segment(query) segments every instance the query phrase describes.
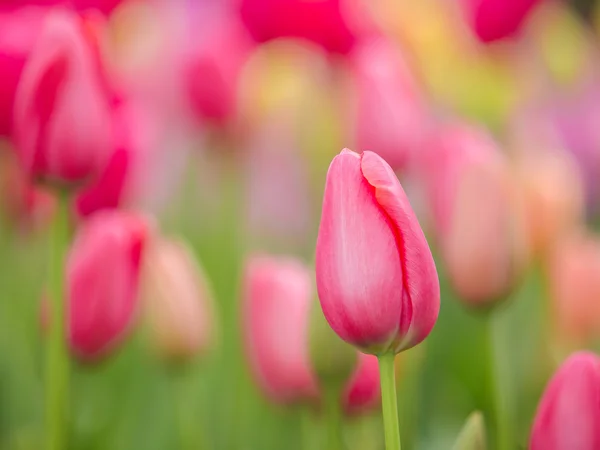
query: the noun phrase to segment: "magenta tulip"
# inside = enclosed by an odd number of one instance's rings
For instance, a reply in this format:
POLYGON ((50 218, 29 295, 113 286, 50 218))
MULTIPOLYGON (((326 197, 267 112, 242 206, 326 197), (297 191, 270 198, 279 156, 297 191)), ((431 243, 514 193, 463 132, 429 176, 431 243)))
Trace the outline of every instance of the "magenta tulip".
POLYGON ((512 36, 519 31, 525 21, 530 13, 541 0, 462 0, 467 15, 467 19, 475 34, 481 41, 486 43, 512 36))
POLYGON ((94 360, 104 355, 116 346, 126 335, 130 329, 136 314, 138 303, 138 287, 143 250, 149 228, 144 219, 134 214, 116 211, 98 212, 86 222, 79 231, 69 255, 67 265, 69 341, 75 355, 84 360, 94 360))
POLYGON ((27 58, 36 41, 40 27, 44 19, 45 10, 41 8, 30 7, 26 8, 5 8, 0 7, 0 136, 10 136, 12 128, 13 105, 18 82, 27 58))
POLYGON ((431 331, 437 319, 440 305, 440 292, 435 263, 422 230, 401 185, 389 165, 375 153, 367 151, 359 155, 345 148, 332 162, 327 175, 319 233, 316 250, 316 271, 318 292, 324 314, 331 326, 342 339, 368 353, 380 354, 405 350, 421 342, 431 331))
POLYGON ((351 50, 356 40, 355 30, 350 26, 350 21, 347 15, 349 11, 345 6, 343 0, 321 0, 317 1, 295 0, 242 0, 240 5, 241 19, 253 37, 258 42, 265 42, 279 38, 293 38, 302 39, 319 45, 329 52, 345 54, 351 50))
POLYGON ((407 61, 394 45, 383 38, 379 38, 366 41, 355 47, 350 56, 350 67, 356 93, 356 102, 351 111, 354 117, 350 127, 355 135, 355 143, 360 148, 371 150, 380 155, 396 170, 405 168, 411 161, 414 154, 421 149, 430 127, 430 117, 424 97, 407 61))
POLYGON ((379 407, 381 399, 380 378, 378 359, 374 356, 360 353, 356 370, 346 386, 344 397, 344 408, 348 414, 353 414, 379 407))
POLYGON ((600 448, 600 359, 595 354, 588 352, 578 352, 569 357, 561 366, 548 384, 538 408, 534 422, 529 446, 530 450, 596 450, 600 448))
POLYGON ((107 79, 101 67, 98 43, 91 26, 76 14, 63 10, 56 10, 48 14, 38 40, 24 68, 15 96, 13 131, 16 152, 25 170, 35 178, 56 182, 60 184, 79 184, 97 177, 106 165, 114 150, 114 136, 112 110, 113 96, 108 90, 107 79))
POLYGON ((315 398, 317 391, 316 380, 311 369, 308 350, 308 322, 312 299, 311 276, 307 267, 293 259, 277 259, 262 256, 253 258, 248 262, 245 275, 244 325, 248 355, 255 377, 268 396, 278 403, 289 403, 315 398))

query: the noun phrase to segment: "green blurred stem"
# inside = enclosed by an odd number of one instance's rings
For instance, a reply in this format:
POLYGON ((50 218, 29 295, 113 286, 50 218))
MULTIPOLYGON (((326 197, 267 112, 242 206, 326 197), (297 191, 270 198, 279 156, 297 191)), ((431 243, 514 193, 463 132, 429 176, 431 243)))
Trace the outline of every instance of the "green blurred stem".
POLYGON ((399 427, 397 399, 396 395, 395 372, 395 354, 390 352, 383 355, 379 356, 379 366, 381 383, 382 407, 386 450, 401 450, 401 445, 399 427))
POLYGON ((314 427, 313 412, 310 406, 306 405, 300 412, 301 416, 301 440, 302 438, 301 448, 308 450, 312 450, 314 447, 314 427))
POLYGON ((65 281, 65 273, 66 253, 69 243, 69 196, 63 192, 59 192, 57 196, 57 209, 53 221, 50 239, 49 270, 49 336, 47 340, 46 357, 45 403, 46 449, 51 450, 63 450, 67 447, 66 442, 66 430, 67 416, 69 363, 66 334, 65 281))
POLYGON ((336 388, 331 387, 325 390, 325 409, 327 424, 327 450, 341 450, 343 447, 342 424, 342 414, 340 402, 340 391, 336 388))
POLYGON ((501 373, 501 369, 499 365, 501 361, 500 354, 501 346, 497 336, 496 323, 498 318, 496 313, 493 309, 485 316, 485 327, 488 361, 489 386, 495 424, 496 450, 512 450, 511 441, 513 443, 510 412, 507 406, 507 400, 501 373))
POLYGON ((194 415, 193 407, 194 403, 193 398, 193 391, 189 389, 188 380, 193 375, 193 370, 189 367, 179 367, 171 373, 171 377, 173 392, 173 397, 175 413, 174 417, 177 425, 177 431, 180 450, 200 450, 204 448, 204 443, 197 439, 198 437, 195 431, 194 423, 197 419, 194 415))

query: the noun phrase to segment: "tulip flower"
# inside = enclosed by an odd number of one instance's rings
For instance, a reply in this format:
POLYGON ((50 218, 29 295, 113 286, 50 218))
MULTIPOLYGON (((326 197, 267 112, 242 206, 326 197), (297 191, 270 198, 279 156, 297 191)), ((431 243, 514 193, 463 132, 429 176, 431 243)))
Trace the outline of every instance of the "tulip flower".
POLYGON ((126 335, 131 328, 135 318, 138 305, 138 288, 142 258, 148 227, 144 219, 132 213, 114 211, 98 212, 84 224, 77 235, 69 254, 67 264, 68 306, 68 325, 70 346, 75 355, 83 360, 95 360, 111 351, 126 335))
POLYGON ((264 257, 255 257, 248 262, 245 275, 245 310, 244 314, 247 351, 254 374, 260 385, 270 398, 279 403, 289 403, 314 398, 317 392, 316 381, 311 369, 308 351, 308 322, 312 298, 311 278, 309 269, 294 259, 275 259, 264 257))
POLYGON ((396 170, 404 168, 409 164, 414 153, 420 150, 429 130, 429 116, 423 96, 406 58, 388 41, 381 38, 364 41, 350 53, 350 69, 354 80, 356 95, 355 106, 351 108, 354 119, 350 121, 357 147, 371 150, 380 155, 396 170))
POLYGON ((0 8, 0 136, 11 136, 13 105, 18 82, 28 56, 36 41, 40 27, 44 19, 44 9, 32 7, 22 8, 8 7, 0 8))
POLYGON ((389 165, 375 153, 367 151, 360 155, 346 149, 332 160, 327 176, 320 227, 316 250, 316 271, 318 292, 324 314, 332 328, 344 340, 369 353, 379 354, 402 351, 419 343, 429 334, 437 318, 440 302, 439 282, 432 255, 416 217, 400 184, 389 165))
POLYGON ((238 115, 238 89, 242 70, 248 58, 251 48, 250 39, 243 28, 233 20, 215 19, 216 23, 204 25, 202 40, 194 39, 194 46, 190 51, 185 72, 185 83, 192 110, 197 118, 219 127, 224 127, 234 122, 238 115))
MULTIPOLYGON (((309 269, 302 263, 292 258, 259 256, 254 256, 247 263, 245 278, 244 320, 247 351, 255 377, 263 391, 275 402, 284 404, 304 402, 315 402, 323 398, 325 387, 317 373, 325 376, 345 374, 336 381, 341 383, 339 406, 351 415, 361 412, 379 404, 379 375, 376 358, 358 353, 349 346, 350 358, 343 358, 341 370, 339 358, 333 365, 322 358, 320 363, 311 357, 309 346, 309 331, 311 327, 311 309, 314 304, 314 291, 309 269)), ((320 341, 322 354, 326 354, 332 343, 320 341)), ((348 346, 340 341, 341 345, 348 346)))
POLYGON ((82 183, 97 177, 106 165, 114 150, 114 136, 112 112, 113 97, 109 91, 107 79, 101 67, 99 45, 90 22, 86 22, 76 14, 62 9, 48 13, 38 39, 23 70, 15 95, 13 131, 16 152, 23 167, 32 177, 65 185, 82 183))
POLYGON ((183 242, 162 238, 155 238, 148 243, 145 253, 142 283, 142 296, 152 339, 158 354, 168 360, 183 361, 208 351, 213 341, 214 321, 212 310, 212 298, 205 276, 190 250, 183 242))
POLYGON ((523 209, 515 190, 509 167, 495 142, 483 131, 473 127, 462 125, 450 125, 440 130, 428 146, 421 162, 429 207, 435 231, 449 278, 460 299, 468 305, 478 307, 487 307, 504 297, 512 290, 524 268, 528 258, 528 243, 523 209))
POLYGON ((526 204, 526 218, 532 249, 535 254, 542 255, 549 251, 561 237, 570 232, 580 224, 584 217, 584 192, 583 183, 578 168, 573 160, 565 152, 528 152, 520 156, 518 166, 520 182, 522 186, 526 204))
POLYGON ((316 1, 294 0, 242 0, 240 4, 240 13, 243 22, 254 39, 258 42, 265 42, 280 38, 292 38, 303 39, 321 46, 325 50, 333 53, 346 54, 351 50, 356 40, 356 31, 351 27, 348 12, 343 0, 324 0, 316 1))
POLYGON ((589 352, 578 352, 569 357, 556 372, 548 384, 538 407, 531 433, 529 450, 595 450, 600 448, 600 360, 597 355, 589 352))
POLYGON ((559 339, 565 344, 582 345, 589 344, 596 338, 600 337, 600 305, 598 301, 600 297, 600 239, 590 234, 574 233, 564 239, 557 245, 548 262, 548 276, 549 288, 552 304, 554 322, 559 339))
POLYGON ((515 35, 522 27, 530 13, 541 0, 462 0, 463 6, 467 15, 467 20, 472 29, 475 34, 482 42, 487 43, 515 35))

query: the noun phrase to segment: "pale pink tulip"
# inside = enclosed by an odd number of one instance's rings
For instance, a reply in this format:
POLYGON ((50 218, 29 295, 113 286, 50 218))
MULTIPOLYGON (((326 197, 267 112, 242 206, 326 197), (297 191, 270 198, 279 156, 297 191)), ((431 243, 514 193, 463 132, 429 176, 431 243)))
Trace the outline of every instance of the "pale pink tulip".
POLYGON ((245 274, 244 325, 246 349, 255 377, 263 390, 276 402, 291 403, 315 398, 317 393, 317 384, 311 368, 308 346, 308 323, 313 294, 310 270, 298 261, 292 259, 255 256, 248 261, 245 274))
POLYGON ((213 342, 214 334, 214 323, 212 297, 205 275, 195 259, 190 249, 181 241, 157 237, 149 242, 145 252, 142 285, 142 294, 152 340, 159 355, 169 360, 186 360, 202 354, 209 350, 213 342))
POLYGON ((436 269, 431 252, 419 223, 399 182, 389 165, 375 153, 367 151, 359 155, 345 148, 332 162, 328 172, 324 195, 322 215, 316 249, 316 271, 318 292, 324 314, 331 326, 342 339, 369 353, 380 354, 392 351, 397 353, 421 342, 430 332, 436 321, 440 304, 440 292, 436 269))
POLYGON ((65 10, 56 10, 48 13, 39 37, 23 70, 17 89, 14 106, 13 132, 16 152, 25 170, 34 177, 63 184, 86 182, 98 176, 107 163, 114 150, 114 136, 112 112, 113 97, 101 64, 99 45, 95 29, 96 24, 65 10))
POLYGON ((496 144, 484 131, 465 125, 451 125, 443 128, 429 144, 421 164, 434 228, 450 281, 461 300, 472 306, 489 306, 496 300, 504 297, 514 286, 528 258, 528 245, 524 210, 515 190, 509 166, 496 144))
POLYGON ((531 434, 529 450, 596 450, 600 448, 600 360, 597 355, 589 352, 578 352, 569 357, 558 370, 548 384, 538 407, 531 434))
POLYGON ((405 168, 410 163, 414 153, 420 151, 430 128, 430 115, 422 92, 407 60, 392 43, 381 37, 364 41, 353 50, 350 56, 350 68, 354 85, 356 100, 353 108, 349 108, 353 116, 349 127, 355 135, 355 143, 358 148, 367 149, 380 155, 396 170, 405 168))
POLYGON ((548 278, 553 310, 554 321, 558 335, 558 339, 567 344, 583 345, 591 343, 593 339, 600 337, 600 271, 600 240, 591 234, 576 233, 564 238, 552 253, 548 262, 548 278))
POLYGON ((86 222, 79 231, 68 256, 67 269, 68 297, 68 320, 70 345, 75 355, 84 360, 92 360, 101 357, 112 349, 124 338, 135 320, 138 303, 138 287, 143 251, 149 226, 144 219, 132 213, 114 211, 98 212, 86 222))

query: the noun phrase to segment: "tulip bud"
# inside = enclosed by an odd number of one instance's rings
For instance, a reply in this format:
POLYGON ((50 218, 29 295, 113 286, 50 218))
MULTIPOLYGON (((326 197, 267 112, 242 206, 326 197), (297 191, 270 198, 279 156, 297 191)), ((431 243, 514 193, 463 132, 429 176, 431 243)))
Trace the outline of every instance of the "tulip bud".
POLYGON ((106 165, 114 149, 112 110, 112 97, 107 88, 107 81, 102 73, 97 41, 90 27, 77 14, 62 10, 56 10, 48 14, 40 35, 23 70, 15 98, 13 131, 16 151, 22 165, 29 174, 35 178, 65 184, 77 184, 97 177, 106 165))
POLYGON ((558 339, 567 344, 580 345, 590 344, 595 338, 600 337, 600 292, 600 239, 590 234, 579 233, 564 238, 557 246, 555 250, 551 255, 548 265, 549 272, 548 277, 550 294, 552 302, 554 323, 558 334, 558 339))
POLYGON ((380 377, 378 360, 375 356, 358 353, 358 360, 354 372, 346 386, 343 397, 343 405, 347 414, 354 414, 378 407, 381 400, 380 377))
POLYGON ((534 8, 542 0, 462 0, 463 6, 467 15, 467 20, 478 38, 483 42, 487 43, 512 36, 518 32, 529 15, 534 8))
POLYGON ((355 142, 358 148, 368 149, 380 155, 396 170, 404 168, 409 164, 414 153, 420 150, 430 127, 429 116, 424 99, 406 58, 397 51, 393 44, 382 39, 372 39, 356 47, 351 54, 351 67, 356 93, 356 103, 352 109, 354 117, 352 129, 355 134, 355 142))
POLYGON ((240 6, 240 13, 244 24, 254 39, 258 42, 265 42, 280 38, 294 38, 303 39, 319 45, 327 51, 334 53, 347 54, 352 48, 356 40, 355 32, 350 26, 343 0, 324 0, 316 1, 294 0, 242 0, 240 6))
POLYGON ((313 369, 320 383, 328 388, 337 388, 345 382, 352 374, 357 364, 357 353, 355 349, 340 339, 330 327, 325 318, 319 305, 315 303, 312 308, 312 312, 309 327, 309 344, 310 356, 313 369))
POLYGON ((214 331, 214 320, 212 312, 212 298, 205 276, 187 246, 182 242, 160 238, 150 241, 145 252, 142 285, 142 295, 153 341, 159 354, 169 360, 182 361, 206 352, 212 344, 214 331))
POLYGON ((189 57, 186 73, 186 85, 192 110, 201 121, 206 121, 218 127, 223 127, 233 124, 238 117, 238 90, 242 70, 252 48, 249 38, 243 29, 233 20, 216 20, 216 24, 204 24, 203 38, 199 41, 195 39, 194 46, 189 57))
POLYGON ((467 419, 453 447, 453 450, 484 450, 487 448, 486 441, 486 437, 485 424, 483 416, 479 411, 471 413, 467 419))
POLYGON ((451 282, 460 299, 470 306, 485 307, 506 296, 514 287, 528 260, 528 243, 523 209, 515 190, 508 164, 491 138, 479 130, 464 126, 450 126, 440 132, 428 148, 429 154, 424 157, 423 177, 426 181, 431 214, 445 265, 451 282))
POLYGON ((271 258, 264 256, 255 256, 248 261, 245 273, 244 290, 244 325, 246 349, 254 375, 262 389, 273 400, 279 403, 293 403, 315 398, 317 391, 316 381, 310 364, 308 344, 308 324, 313 293, 310 273, 307 267, 295 260, 283 258, 271 258))
POLYGON ((113 211, 96 213, 79 230, 68 257, 67 270, 70 345, 75 355, 84 360, 93 360, 106 354, 122 340, 130 329, 136 314, 138 302, 138 285, 141 262, 148 226, 142 218, 131 213, 113 211))
POLYGON ((335 332, 343 339, 368 353, 381 354, 392 351, 396 353, 418 344, 429 334, 437 318, 440 302, 439 282, 433 258, 422 230, 403 190, 391 167, 375 153, 367 151, 360 155, 345 148, 332 162, 328 171, 324 195, 322 215, 316 249, 316 267, 317 287, 324 315, 335 332))
POLYGON ((45 12, 43 8, 31 7, 10 7, 0 10, 0 136, 11 136, 12 124, 13 105, 18 82, 26 61, 39 33, 40 25, 43 21, 45 12))
POLYGON ((560 238, 571 231, 582 222, 584 214, 584 191, 582 179, 576 164, 567 154, 560 152, 528 152, 520 157, 518 163, 519 175, 525 198, 527 214, 526 218, 533 252, 538 255, 544 256, 560 238))
POLYGON ((532 429, 529 450, 595 450, 600 448, 600 360, 595 354, 588 352, 578 352, 569 357, 561 366, 552 378, 546 388, 537 410, 532 429))

